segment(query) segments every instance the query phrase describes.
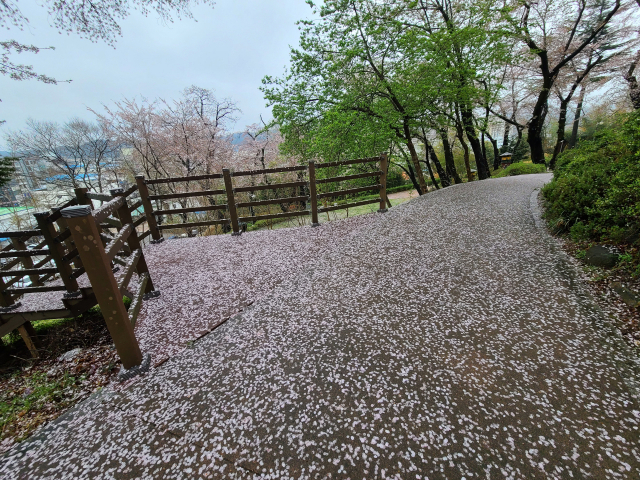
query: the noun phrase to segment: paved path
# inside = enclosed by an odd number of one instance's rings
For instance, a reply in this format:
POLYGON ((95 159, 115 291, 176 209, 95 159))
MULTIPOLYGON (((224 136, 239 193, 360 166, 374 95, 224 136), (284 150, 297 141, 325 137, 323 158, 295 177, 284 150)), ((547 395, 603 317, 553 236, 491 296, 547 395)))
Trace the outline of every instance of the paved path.
POLYGON ((550 178, 546 174, 499 179, 446 188, 398 207, 364 227, 312 267, 297 275, 125 391, 95 397, 2 458, 0 478, 352 478, 445 479, 476 478, 636 478, 640 469, 640 413, 622 373, 625 351, 601 324, 600 315, 577 281, 577 270, 543 229, 537 227, 531 208, 532 192, 550 178))

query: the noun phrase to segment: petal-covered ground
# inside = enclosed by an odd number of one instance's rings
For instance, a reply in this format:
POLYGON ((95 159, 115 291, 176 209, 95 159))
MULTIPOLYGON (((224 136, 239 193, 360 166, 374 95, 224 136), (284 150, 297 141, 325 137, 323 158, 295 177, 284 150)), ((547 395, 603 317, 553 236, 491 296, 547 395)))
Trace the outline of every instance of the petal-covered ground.
MULTIPOLYGON (((276 288, 128 388, 95 396, 5 455, 0 466, 1 478, 351 478, 442 479, 479 478, 636 478, 640 467, 640 411, 634 377, 639 372, 622 339, 615 335, 579 281, 579 272, 537 219, 536 191, 550 176, 534 175, 475 182, 440 190, 375 216, 296 274, 285 277, 276 288)), ((207 309, 192 301, 181 310, 192 319, 207 309)), ((211 252, 191 252, 188 265, 198 265, 193 255, 207 257, 211 252)), ((238 306, 254 298, 237 298, 238 306)))
POLYGON ((251 232, 235 237, 229 235, 173 239, 145 248, 145 257, 151 273, 155 289, 161 292, 160 297, 144 302, 137 321, 135 332, 143 352, 152 354, 152 363, 157 365, 184 349, 189 343, 205 334, 236 313, 273 290, 278 284, 297 274, 374 219, 375 215, 370 214, 322 224, 320 228, 305 227, 251 232))

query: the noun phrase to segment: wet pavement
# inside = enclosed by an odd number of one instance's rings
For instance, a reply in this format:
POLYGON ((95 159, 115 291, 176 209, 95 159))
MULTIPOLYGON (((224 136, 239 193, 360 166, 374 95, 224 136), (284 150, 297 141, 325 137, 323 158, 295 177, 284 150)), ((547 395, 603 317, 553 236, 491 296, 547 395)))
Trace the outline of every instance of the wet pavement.
POLYGON ((638 372, 622 340, 614 334, 580 282, 577 268, 542 227, 537 215, 536 192, 550 176, 528 175, 467 184, 440 190, 382 213, 332 250, 231 319, 124 390, 94 396, 0 458, 0 478, 351 478, 445 479, 478 478, 637 478, 640 470, 640 410, 633 378, 638 372))

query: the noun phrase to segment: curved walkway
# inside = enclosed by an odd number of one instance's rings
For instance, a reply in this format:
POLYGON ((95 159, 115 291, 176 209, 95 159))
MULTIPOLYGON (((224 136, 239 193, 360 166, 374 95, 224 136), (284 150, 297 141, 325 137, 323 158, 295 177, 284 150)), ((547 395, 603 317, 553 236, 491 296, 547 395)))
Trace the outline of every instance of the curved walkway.
POLYGON ((401 478, 634 478, 640 470, 640 411, 622 369, 628 359, 616 338, 608 335, 600 314, 577 280, 578 271, 532 214, 532 194, 550 177, 544 174, 475 182, 432 193, 382 214, 320 260, 151 373, 124 391, 96 396, 0 459, 1 478, 401 478))

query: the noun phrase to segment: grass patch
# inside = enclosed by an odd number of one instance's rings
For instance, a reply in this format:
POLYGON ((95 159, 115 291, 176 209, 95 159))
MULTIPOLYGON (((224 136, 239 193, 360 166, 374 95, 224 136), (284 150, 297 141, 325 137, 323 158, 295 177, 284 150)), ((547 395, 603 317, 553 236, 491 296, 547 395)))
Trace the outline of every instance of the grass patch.
POLYGON ((545 173, 546 169, 545 165, 541 164, 536 164, 523 162, 519 162, 510 165, 504 169, 497 171, 493 174, 493 178, 500 178, 509 176, 513 176, 529 174, 534 174, 545 173))
MULTIPOLYGON (((28 437, 41 425, 52 420, 96 390, 109 384, 120 366, 120 362, 99 308, 95 307, 79 317, 31 322, 36 332, 35 339, 38 343, 39 359, 32 359, 26 346, 17 332, 13 332, 3 338, 0 347, 0 454, 8 449, 15 443, 28 437), (60 355, 78 348, 76 355, 71 359, 61 360, 60 355)), ((124 301, 127 306, 131 301, 125 297, 124 301)))
MULTIPOLYGON (((83 315, 77 319, 71 318, 53 319, 34 321, 31 323, 35 330, 38 337, 46 337, 51 334, 55 335, 55 330, 59 330, 62 331, 71 329, 73 333, 73 326, 77 324, 78 320, 84 317, 92 317, 101 318, 101 314, 100 307, 96 305, 90 309, 83 315)), ((0 339, 4 344, 5 346, 10 347, 16 342, 21 342, 21 338, 17 331, 15 330, 0 339)), ((123 300, 124 305, 128 309, 132 300, 125 296, 124 295, 123 300)))
POLYGON ((413 184, 405 184, 407 185, 402 185, 394 187, 388 188, 386 190, 387 194, 390 194, 404 191, 413 190, 414 190, 414 188, 413 184))
POLYGON ((14 387, 0 392, 0 440, 11 436, 17 441, 21 441, 40 425, 49 412, 67 407, 73 402, 74 396, 73 388, 77 382, 81 382, 85 378, 77 378, 66 373, 59 377, 51 379, 42 371, 20 380, 19 374, 15 374, 10 385, 14 387))

